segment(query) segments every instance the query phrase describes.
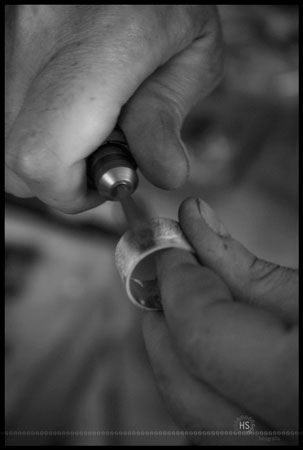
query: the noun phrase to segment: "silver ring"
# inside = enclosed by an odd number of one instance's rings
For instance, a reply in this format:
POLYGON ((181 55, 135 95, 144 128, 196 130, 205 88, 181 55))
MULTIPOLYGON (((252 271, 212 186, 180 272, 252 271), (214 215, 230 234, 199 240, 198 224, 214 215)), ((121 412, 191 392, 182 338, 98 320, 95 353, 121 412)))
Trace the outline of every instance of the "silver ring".
POLYGON ((134 230, 127 231, 121 238, 116 246, 115 257, 115 263, 129 298, 134 304, 146 310, 162 310, 160 294, 156 276, 156 261, 155 254, 162 250, 170 248, 180 248, 194 253, 193 249, 188 242, 181 229, 177 221, 165 218, 153 218, 144 223, 141 227, 134 230))

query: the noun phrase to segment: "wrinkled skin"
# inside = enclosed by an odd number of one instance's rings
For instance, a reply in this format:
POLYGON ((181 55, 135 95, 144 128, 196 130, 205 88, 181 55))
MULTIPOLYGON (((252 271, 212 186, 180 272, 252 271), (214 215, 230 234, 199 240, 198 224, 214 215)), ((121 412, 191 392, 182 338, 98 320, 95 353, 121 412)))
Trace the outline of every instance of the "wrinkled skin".
POLYGON ((21 197, 37 196, 45 203, 67 213, 75 213, 92 208, 103 202, 95 192, 88 190, 85 172, 85 160, 107 137, 118 121, 124 132, 140 169, 151 182, 160 187, 170 189, 178 187, 185 181, 188 171, 188 161, 186 149, 180 138, 180 128, 185 117, 196 101, 210 92, 222 77, 222 46, 220 28, 215 7, 207 5, 7 5, 5 12, 6 59, 5 63, 6 83, 6 134, 5 183, 6 191, 21 197))
MULTIPOLYGON (((234 423, 240 416, 249 416, 255 421, 255 431, 298 431, 298 271, 273 264, 257 258, 228 234, 211 209, 204 202, 187 199, 180 207, 179 220, 184 233, 195 250, 196 256, 183 250, 172 249, 162 253, 157 265, 159 283, 164 313, 147 312, 144 323, 144 333, 146 346, 159 388, 172 414, 183 431, 239 431, 234 423), (205 216, 201 216, 198 204, 202 205, 205 216), (215 231, 208 226, 212 223, 215 231)), ((281 436, 279 441, 261 439, 257 436, 214 436, 193 437, 194 443, 214 445, 277 445, 285 443, 285 437, 281 436)), ((293 444, 297 440, 290 435, 286 438, 293 444)))

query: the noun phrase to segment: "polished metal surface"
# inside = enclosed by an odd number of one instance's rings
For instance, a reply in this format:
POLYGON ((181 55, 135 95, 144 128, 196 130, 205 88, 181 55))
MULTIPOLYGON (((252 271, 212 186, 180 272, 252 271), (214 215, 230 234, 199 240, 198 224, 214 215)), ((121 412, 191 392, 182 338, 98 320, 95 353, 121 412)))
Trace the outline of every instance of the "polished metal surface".
POLYGON ((102 175, 98 181, 97 188, 99 193, 113 200, 119 200, 118 192, 117 187, 121 185, 124 187, 124 191, 130 196, 135 190, 137 186, 138 182, 138 177, 135 170, 129 167, 114 167, 102 175))
POLYGON ((127 293, 129 299, 138 307, 148 310, 162 310, 160 294, 157 281, 155 259, 155 253, 168 248, 177 248, 189 251, 194 253, 194 251, 181 230, 179 223, 171 219, 158 217, 149 219, 148 221, 142 222, 141 227, 128 230, 121 238, 116 246, 115 257, 115 263, 127 293))

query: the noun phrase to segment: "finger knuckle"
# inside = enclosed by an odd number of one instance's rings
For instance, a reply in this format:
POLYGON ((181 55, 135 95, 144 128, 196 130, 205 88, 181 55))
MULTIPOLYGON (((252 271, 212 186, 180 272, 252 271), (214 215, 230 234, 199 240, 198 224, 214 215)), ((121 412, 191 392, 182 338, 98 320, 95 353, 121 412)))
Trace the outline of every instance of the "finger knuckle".
POLYGON ((267 285, 271 286, 272 285, 281 282, 284 277, 286 273, 283 267, 277 264, 270 262, 264 260, 254 256, 249 266, 248 274, 249 272, 250 283, 254 285, 262 285, 263 289, 267 285))
POLYGON ((33 141, 36 139, 28 138, 23 144, 18 146, 18 151, 8 157, 8 166, 18 175, 23 179, 34 182, 42 181, 54 175, 60 166, 58 159, 51 149, 44 145, 37 145, 33 141))
POLYGON ((258 281, 263 278, 269 275, 267 274, 272 270, 273 266, 272 264, 265 261, 255 256, 254 256, 251 261, 249 265, 249 272, 251 280, 252 281, 258 281))
POLYGON ((41 161, 41 158, 38 152, 26 151, 20 153, 16 159, 15 169, 16 173, 28 180, 37 181, 43 178, 44 170, 44 164, 43 166, 44 161, 41 161))

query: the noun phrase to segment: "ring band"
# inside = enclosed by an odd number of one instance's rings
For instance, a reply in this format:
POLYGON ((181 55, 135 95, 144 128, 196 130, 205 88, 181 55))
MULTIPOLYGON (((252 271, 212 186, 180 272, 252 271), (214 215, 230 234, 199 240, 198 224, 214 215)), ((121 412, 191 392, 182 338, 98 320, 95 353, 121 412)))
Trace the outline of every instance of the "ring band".
POLYGON ((177 221, 165 218, 153 218, 144 223, 141 227, 134 230, 128 230, 121 238, 116 246, 115 257, 115 262, 128 296, 131 301, 141 308, 148 310, 162 310, 160 294, 156 276, 156 261, 155 254, 162 250, 170 248, 177 248, 186 250, 194 253, 193 249, 188 242, 183 233, 177 221))

